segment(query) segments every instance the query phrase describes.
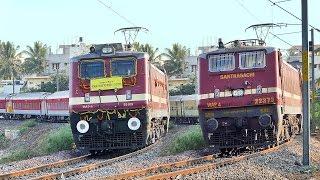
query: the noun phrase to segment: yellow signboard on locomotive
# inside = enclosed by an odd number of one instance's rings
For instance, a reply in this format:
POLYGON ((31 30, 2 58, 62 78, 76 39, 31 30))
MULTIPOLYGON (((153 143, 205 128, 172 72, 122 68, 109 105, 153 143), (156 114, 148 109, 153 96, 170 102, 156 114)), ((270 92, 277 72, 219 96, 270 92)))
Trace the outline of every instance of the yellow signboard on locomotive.
POLYGON ((118 89, 123 88, 122 79, 122 77, 112 77, 108 78, 104 78, 92 79, 90 82, 90 87, 91 91, 108 90, 114 89, 118 89))

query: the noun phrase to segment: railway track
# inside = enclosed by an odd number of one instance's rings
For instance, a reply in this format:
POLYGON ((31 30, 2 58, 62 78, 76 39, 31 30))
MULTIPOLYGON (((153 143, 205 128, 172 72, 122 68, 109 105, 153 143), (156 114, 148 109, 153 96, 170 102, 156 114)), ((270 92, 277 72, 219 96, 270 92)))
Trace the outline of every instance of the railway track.
POLYGON ((17 178, 26 179, 61 179, 72 176, 85 173, 93 170, 101 168, 116 162, 122 161, 146 152, 154 147, 158 143, 156 143, 140 150, 134 152, 109 159, 103 159, 105 160, 90 158, 90 155, 81 156, 76 158, 56 162, 22 170, 12 172, 5 174, 0 174, 0 180, 17 179, 17 178))
POLYGON ((263 155, 277 150, 281 147, 288 145, 288 142, 281 145, 264 149, 260 151, 249 154, 228 158, 216 159, 217 155, 212 155, 206 156, 199 158, 182 161, 175 162, 151 167, 144 169, 129 172, 112 176, 104 177, 95 177, 91 179, 138 179, 136 178, 143 179, 174 179, 179 176, 185 176, 199 173, 215 169, 232 164, 234 164, 240 161, 245 160, 263 155))

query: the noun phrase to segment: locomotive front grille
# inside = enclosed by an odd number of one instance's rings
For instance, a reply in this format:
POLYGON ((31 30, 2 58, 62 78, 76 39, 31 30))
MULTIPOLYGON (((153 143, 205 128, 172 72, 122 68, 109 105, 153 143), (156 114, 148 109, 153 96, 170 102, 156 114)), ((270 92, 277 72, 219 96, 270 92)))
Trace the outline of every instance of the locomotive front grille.
POLYGON ((220 132, 217 132, 210 134, 209 143, 216 146, 223 147, 246 147, 244 146, 268 145, 274 143, 276 139, 276 138, 273 127, 272 128, 264 130, 265 129, 259 130, 248 130, 246 134, 245 131, 220 132))
POLYGON ((80 137, 79 136, 78 147, 80 148, 99 149, 99 148, 104 149, 128 148, 132 148, 144 146, 143 136, 142 132, 136 132, 135 134, 131 133, 130 134, 126 133, 117 133, 113 134, 97 135, 87 134, 80 137))

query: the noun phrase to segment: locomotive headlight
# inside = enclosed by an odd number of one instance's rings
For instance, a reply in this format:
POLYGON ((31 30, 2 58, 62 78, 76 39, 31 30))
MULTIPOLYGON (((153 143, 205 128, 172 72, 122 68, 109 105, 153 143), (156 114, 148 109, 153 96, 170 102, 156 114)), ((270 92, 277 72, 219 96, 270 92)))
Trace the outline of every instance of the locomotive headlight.
POLYGON ((220 96, 220 90, 219 89, 215 89, 214 92, 214 96, 215 98, 219 98, 220 96))
POLYGON ((89 123, 88 122, 84 120, 80 120, 77 124, 76 129, 77 127, 78 132, 83 133, 81 134, 88 132, 89 128, 89 123))
POLYGON ((218 121, 214 118, 210 118, 212 119, 208 119, 207 122, 208 131, 211 132, 215 131, 218 127, 218 121))
POLYGON ((133 118, 130 118, 128 122, 128 126, 130 130, 138 130, 140 127, 141 123, 139 119, 135 117, 131 117, 133 118))
POLYGON ((105 47, 103 48, 102 49, 102 53, 107 54, 113 53, 113 48, 111 47, 105 47))
POLYGON ((267 114, 264 114, 260 116, 259 119, 259 124, 263 127, 268 127, 271 123, 271 116, 267 114))
POLYGON ((126 90, 126 100, 131 100, 132 98, 132 91, 130 90, 126 90))
POLYGON ((232 96, 239 97, 239 96, 243 96, 244 94, 244 90, 242 89, 234 89, 236 90, 232 90, 232 96))
POLYGON ((262 94, 262 86, 260 85, 258 85, 256 89, 256 93, 258 94, 262 94))

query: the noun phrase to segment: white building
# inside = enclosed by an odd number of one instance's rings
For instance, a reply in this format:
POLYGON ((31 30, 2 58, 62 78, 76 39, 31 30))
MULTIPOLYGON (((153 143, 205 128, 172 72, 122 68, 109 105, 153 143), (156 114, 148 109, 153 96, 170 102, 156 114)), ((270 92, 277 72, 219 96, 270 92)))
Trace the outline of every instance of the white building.
POLYGON ((58 51, 54 54, 50 49, 49 52, 46 57, 47 63, 47 67, 45 71, 46 74, 52 74, 57 73, 57 69, 59 74, 60 73, 64 73, 68 74, 69 70, 69 64, 70 58, 84 54, 89 52, 89 48, 86 44, 82 42, 82 37, 79 38, 79 43, 75 44, 67 45, 60 45, 58 51))

